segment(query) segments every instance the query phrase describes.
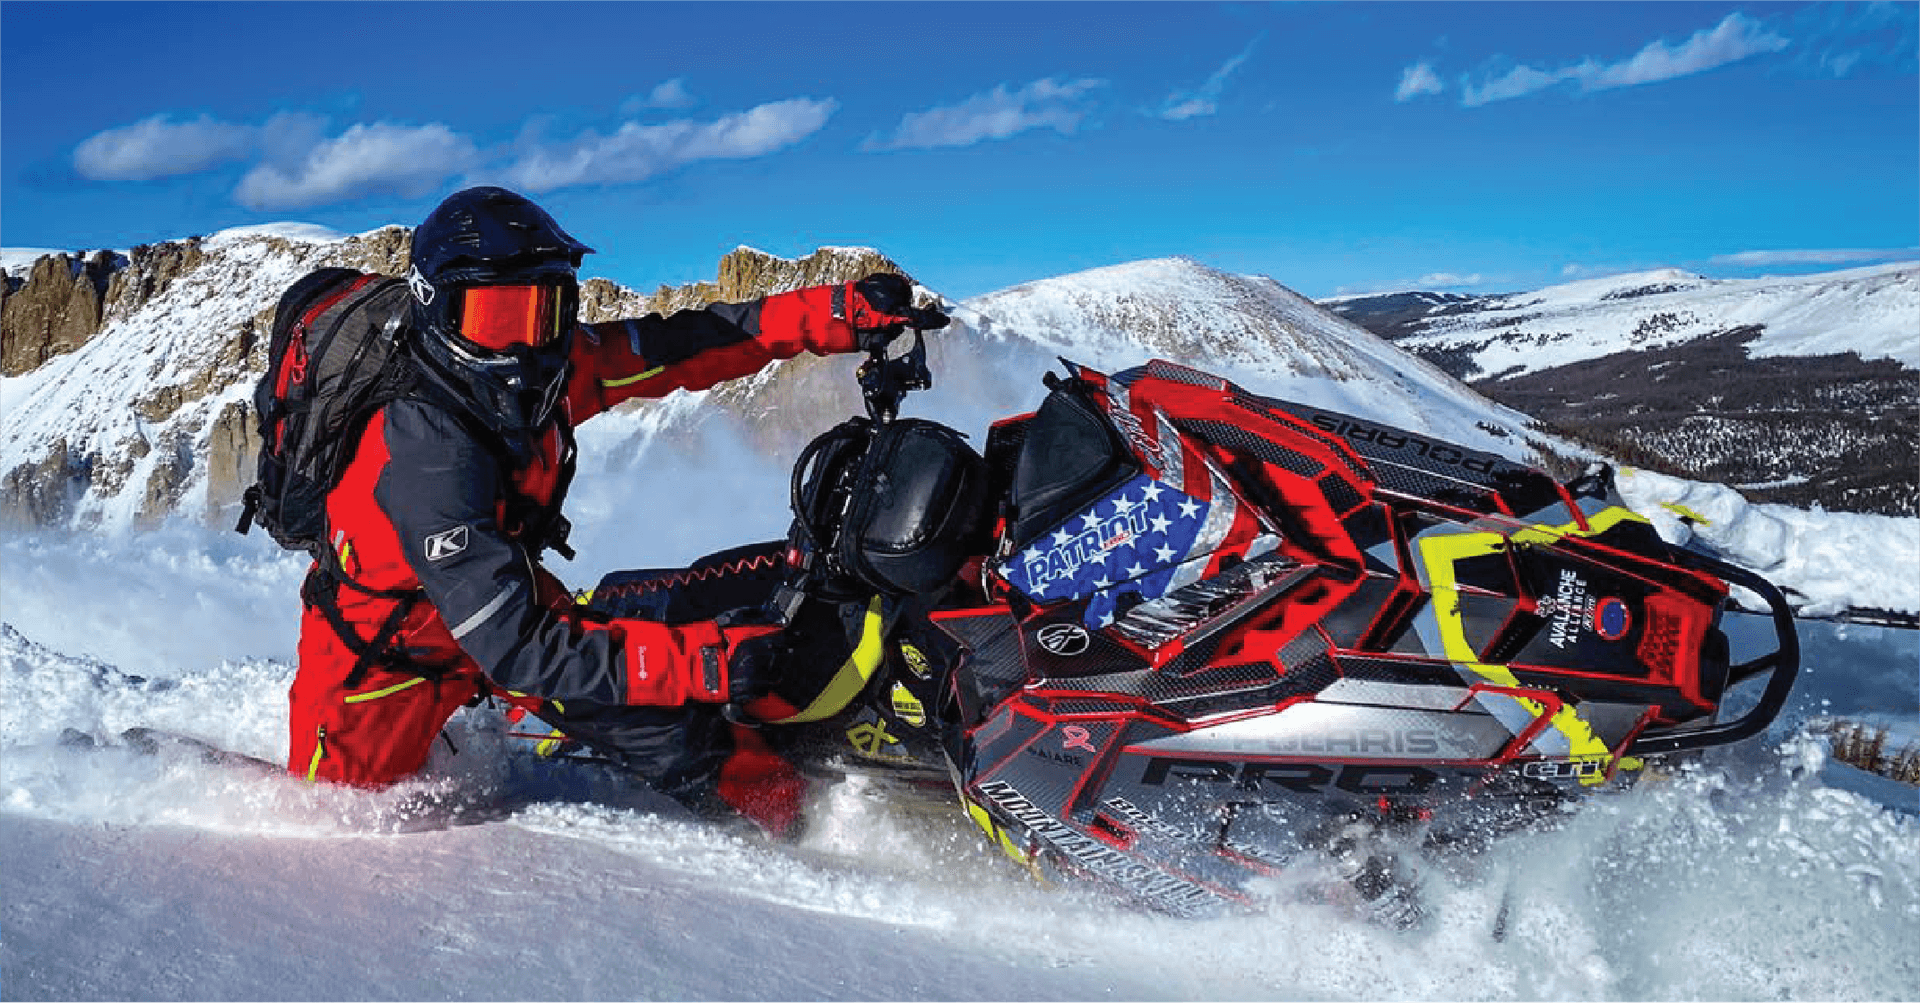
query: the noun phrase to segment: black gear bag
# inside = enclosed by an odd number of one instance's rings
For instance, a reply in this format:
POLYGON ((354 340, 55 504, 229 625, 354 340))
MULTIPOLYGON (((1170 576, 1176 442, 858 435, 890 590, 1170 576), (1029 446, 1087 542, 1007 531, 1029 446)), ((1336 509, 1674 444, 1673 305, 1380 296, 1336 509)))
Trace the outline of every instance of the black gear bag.
POLYGON ((300 279, 283 294, 274 313, 267 368, 254 393, 259 449, 255 484, 247 489, 237 531, 244 534, 257 522, 284 548, 309 551, 324 566, 332 566, 326 534, 325 496, 341 477, 365 424, 379 407, 406 394, 414 375, 399 347, 400 328, 408 314, 406 281, 342 268, 322 268, 300 279))
POLYGON ((967 559, 984 551, 989 511, 986 464, 958 432, 930 420, 903 418, 882 424, 856 417, 815 439, 796 462, 791 483, 791 506, 795 515, 788 542, 803 563, 804 592, 836 602, 878 594, 898 597, 931 592, 949 583, 967 559))

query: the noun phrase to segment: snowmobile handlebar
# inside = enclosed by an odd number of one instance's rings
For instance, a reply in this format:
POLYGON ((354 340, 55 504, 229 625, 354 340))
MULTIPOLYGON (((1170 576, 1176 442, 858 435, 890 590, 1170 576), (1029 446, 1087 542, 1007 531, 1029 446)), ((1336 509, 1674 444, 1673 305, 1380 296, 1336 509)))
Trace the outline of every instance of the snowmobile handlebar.
POLYGON ((909 326, 900 337, 905 337, 910 332, 913 344, 897 356, 889 356, 888 351, 892 343, 898 343, 899 337, 869 349, 867 359, 861 363, 856 373, 869 417, 881 424, 892 421, 897 415, 900 403, 909 392, 931 388, 932 376, 926 362, 927 352, 926 340, 922 329, 909 326))
POLYGON ((1768 669, 1772 671, 1758 703, 1743 716, 1696 730, 1641 737, 1630 744, 1625 754, 1637 756, 1703 748, 1739 741, 1765 731, 1786 704, 1799 668, 1799 649, 1794 612, 1781 590, 1759 575, 1696 551, 1681 549, 1676 551, 1678 562, 1699 568, 1758 593, 1767 603, 1776 635, 1777 646, 1773 652, 1729 668, 1730 683, 1768 669))

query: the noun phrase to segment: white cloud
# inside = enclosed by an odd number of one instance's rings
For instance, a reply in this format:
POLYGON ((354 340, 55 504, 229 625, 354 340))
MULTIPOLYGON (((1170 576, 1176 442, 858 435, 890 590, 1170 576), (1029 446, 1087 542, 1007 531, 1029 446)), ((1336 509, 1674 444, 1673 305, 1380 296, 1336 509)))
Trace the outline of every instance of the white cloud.
POLYGON ((1431 273, 1416 280, 1415 287, 1424 289, 1452 287, 1464 287, 1477 286, 1483 284, 1483 276, 1478 273, 1463 275, 1452 273, 1431 273))
POLYGON ((1764 53, 1779 51, 1789 44, 1788 40, 1765 29, 1761 24, 1735 11, 1713 27, 1699 31, 1677 46, 1658 39, 1623 61, 1605 64, 1591 60, 1549 71, 1522 64, 1477 85, 1463 86, 1462 104, 1469 107, 1526 96, 1567 80, 1577 82, 1583 92, 1591 92, 1657 82, 1702 72, 1764 53))
POLYGON ((1441 93, 1444 89, 1444 85, 1429 62, 1424 61, 1405 68, 1395 94, 1395 102, 1406 102, 1420 95, 1441 93))
POLYGON ((1336 298, 1377 295, 1418 291, 1429 291, 1486 285, 1489 279, 1479 273, 1464 275, 1443 272, 1428 274, 1414 280, 1379 280, 1338 286, 1331 295, 1336 298))
POLYGON ((218 121, 204 114, 194 120, 176 123, 161 113, 128 126, 105 130, 81 142, 75 149, 72 162, 79 175, 93 180, 146 180, 184 174, 197 173, 230 161, 245 159, 256 149, 257 131, 254 127, 218 121))
POLYGON ((1164 100, 1157 114, 1162 118, 1176 121, 1204 115, 1213 115, 1217 110, 1217 101, 1230 77, 1248 59, 1260 38, 1256 37, 1241 52, 1230 58, 1193 91, 1176 90, 1164 100))
POLYGON ((415 197, 430 193, 449 176, 471 168, 479 157, 471 140, 438 123, 417 127, 379 123, 354 125, 339 137, 318 143, 292 164, 262 163, 249 170, 233 193, 238 203, 256 210, 303 208, 384 193, 415 197))
POLYGON ((1599 68, 1593 76, 1582 80, 1585 90, 1599 90, 1655 82, 1705 71, 1759 54, 1777 51, 1788 46, 1788 41, 1735 11, 1713 28, 1697 32, 1677 48, 1657 40, 1626 61, 1599 68))
POLYGON ((1475 107, 1488 103, 1520 97, 1539 91, 1577 75, 1579 67, 1550 72, 1538 70, 1528 66, 1516 66, 1501 76, 1477 86, 1469 84, 1463 85, 1462 104, 1468 107, 1475 107))
POLYGON ((862 147, 868 149, 929 148, 971 145, 987 139, 1003 139, 1034 128, 1047 127, 1067 135, 1075 131, 1087 112, 1078 103, 1089 91, 1106 85, 1104 80, 1083 78, 1062 83, 1056 78, 1044 78, 1010 93, 1004 84, 953 105, 941 106, 903 116, 890 138, 870 137, 862 147))
POLYGON ((621 103, 620 112, 624 115, 634 115, 647 110, 666 109, 670 110, 689 108, 698 102, 686 88, 684 78, 677 77, 659 84, 647 95, 634 95, 621 103))
POLYGON ((1920 248, 1896 248, 1892 249, 1845 249, 1748 251, 1716 256, 1710 259, 1712 264, 1743 267, 1763 267, 1781 265, 1816 264, 1847 264, 1863 262, 1902 260, 1920 257, 1920 248))
MULTIPOLYGON (((229 161, 252 161, 231 194, 237 203, 255 211, 306 208, 384 194, 413 197, 432 193, 450 177, 465 174, 541 192, 572 185, 631 182, 697 160, 754 158, 783 149, 818 131, 838 108, 837 101, 798 98, 765 104, 709 122, 682 120, 650 125, 629 121, 607 136, 590 130, 564 141, 548 141, 544 135, 547 117, 528 119, 516 141, 483 151, 472 138, 441 123, 414 126, 383 122, 354 124, 337 136, 329 136, 327 118, 304 112, 279 112, 257 126, 226 123, 206 117, 177 123, 164 114, 92 136, 74 149, 75 170, 94 179, 143 180, 204 171, 229 161)), ((678 77, 655 88, 649 98, 668 103, 688 98, 678 77)))
POLYGON ((506 183, 541 192, 574 185, 633 182, 690 162, 709 159, 742 159, 765 155, 798 142, 821 128, 838 107, 837 101, 798 98, 761 105, 705 124, 684 119, 650 126, 628 121, 608 136, 589 130, 570 141, 558 143, 526 142, 518 159, 505 168, 506 183))

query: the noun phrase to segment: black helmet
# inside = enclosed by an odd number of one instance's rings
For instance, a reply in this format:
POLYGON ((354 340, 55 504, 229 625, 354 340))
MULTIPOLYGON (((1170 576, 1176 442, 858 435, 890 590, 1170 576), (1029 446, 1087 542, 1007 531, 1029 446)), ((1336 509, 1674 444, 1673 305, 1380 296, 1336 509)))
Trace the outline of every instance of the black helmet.
POLYGON ((513 442, 542 426, 550 416, 566 383, 568 354, 578 306, 577 267, 590 249, 565 232, 542 208, 519 194, 497 187, 476 187, 457 192, 434 209, 412 233, 410 283, 416 345, 429 368, 465 400, 477 418, 513 442), (544 337, 519 339, 471 339, 473 317, 463 316, 470 293, 490 292, 498 287, 517 287, 536 297, 542 309, 544 337))

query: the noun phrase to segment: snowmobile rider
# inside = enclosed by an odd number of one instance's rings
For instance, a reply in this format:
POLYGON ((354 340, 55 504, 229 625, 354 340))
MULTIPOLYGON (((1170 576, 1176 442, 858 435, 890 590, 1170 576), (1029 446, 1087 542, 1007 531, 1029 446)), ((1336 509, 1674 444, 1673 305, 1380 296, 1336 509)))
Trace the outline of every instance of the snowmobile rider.
POLYGON ((546 548, 568 555, 561 508, 574 468, 574 426, 624 401, 710 387, 806 351, 823 356, 880 346, 907 327, 945 327, 945 315, 913 306, 909 282, 892 273, 694 310, 603 323, 579 324, 577 270, 588 249, 536 204, 502 187, 478 187, 452 194, 411 235, 410 315, 394 321, 417 378, 412 392, 374 412, 341 479, 326 497, 327 530, 341 574, 317 566, 306 583, 297 675, 291 686, 290 770, 309 779, 382 786, 418 771, 452 712, 491 693, 526 708, 695 809, 739 812, 778 834, 797 818, 801 781, 740 719, 769 687, 775 627, 706 621, 674 624, 591 615, 539 561, 546 548))

